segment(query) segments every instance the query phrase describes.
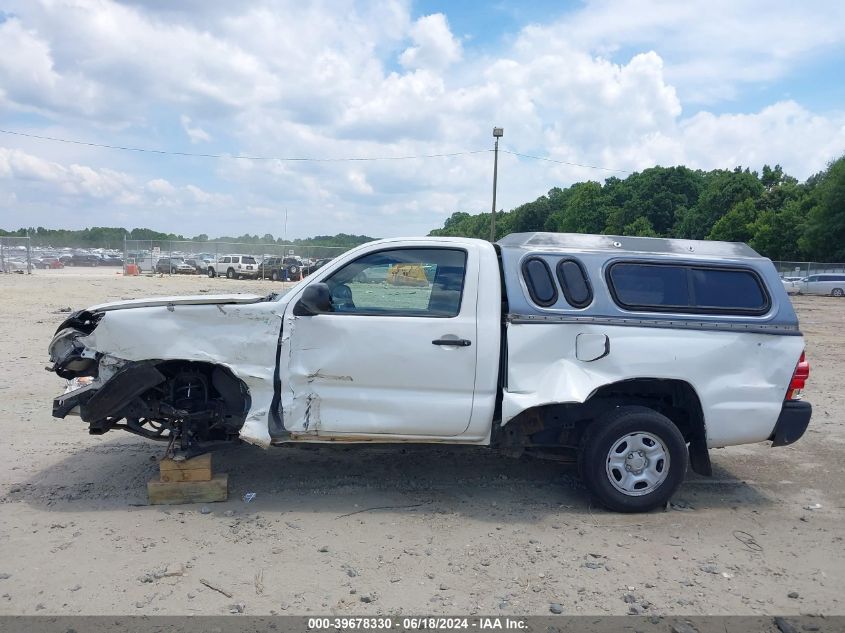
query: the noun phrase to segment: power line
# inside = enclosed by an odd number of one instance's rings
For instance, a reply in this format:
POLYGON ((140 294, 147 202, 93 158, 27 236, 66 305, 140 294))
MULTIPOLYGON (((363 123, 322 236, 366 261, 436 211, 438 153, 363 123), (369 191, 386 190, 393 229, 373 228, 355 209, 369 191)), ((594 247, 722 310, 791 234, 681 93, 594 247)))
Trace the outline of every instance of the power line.
POLYGON ((566 165, 598 170, 623 173, 628 174, 633 173, 627 170, 610 168, 599 166, 578 163, 558 160, 549 158, 530 155, 519 153, 505 149, 501 149, 502 152, 519 157, 566 165))
MULTIPOLYGON (((363 157, 284 157, 199 153, 175 151, 97 143, 0 129, 0 133, 34 139, 82 146, 105 149, 162 155, 186 157, 264 161, 297 162, 361 162, 392 161, 439 158, 473 155, 492 152, 492 149, 467 150, 455 152, 397 156, 363 157)), ((505 153, 522 158, 596 170, 629 174, 633 172, 626 170, 559 160, 550 158, 519 153, 505 149, 500 150, 505 153)))
POLYGON ((36 139, 90 147, 134 152, 187 157, 265 161, 300 162, 327 162, 382 161, 405 160, 452 157, 492 152, 492 149, 468 150, 455 152, 398 156, 364 157, 342 157, 330 158, 308 157, 281 157, 198 153, 174 151, 96 143, 20 132, 0 129, 0 133, 36 139))

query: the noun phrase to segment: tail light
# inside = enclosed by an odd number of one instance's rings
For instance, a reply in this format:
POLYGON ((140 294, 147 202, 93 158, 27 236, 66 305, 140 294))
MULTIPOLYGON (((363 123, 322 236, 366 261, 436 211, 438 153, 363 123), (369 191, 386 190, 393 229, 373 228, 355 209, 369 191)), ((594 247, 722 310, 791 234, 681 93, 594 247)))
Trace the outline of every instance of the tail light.
POLYGON ((806 360, 805 353, 802 351, 799 361, 795 369, 787 392, 786 399, 791 400, 796 399, 797 393, 804 389, 806 381, 809 378, 810 368, 809 364, 806 360))

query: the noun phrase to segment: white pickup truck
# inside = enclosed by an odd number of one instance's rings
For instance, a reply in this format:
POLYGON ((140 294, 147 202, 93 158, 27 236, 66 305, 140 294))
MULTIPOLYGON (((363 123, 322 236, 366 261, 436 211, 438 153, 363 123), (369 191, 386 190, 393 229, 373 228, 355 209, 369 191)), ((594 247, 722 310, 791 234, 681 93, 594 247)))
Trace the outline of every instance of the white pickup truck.
POLYGON ((297 442, 443 443, 492 446, 510 454, 533 450, 572 453, 589 488, 609 509, 640 512, 665 504, 683 480, 689 462, 694 471, 710 475, 709 448, 770 440, 776 447, 797 441, 810 423, 811 406, 799 397, 809 370, 795 312, 772 263, 743 244, 608 236, 533 233, 510 235, 497 243, 457 238, 388 239, 365 244, 340 256, 283 294, 177 297, 109 303, 73 313, 62 323, 49 347, 54 372, 70 381, 66 392, 53 401, 54 417, 78 413, 94 435, 120 428, 170 445, 191 455, 221 440, 241 440, 265 446, 297 442))

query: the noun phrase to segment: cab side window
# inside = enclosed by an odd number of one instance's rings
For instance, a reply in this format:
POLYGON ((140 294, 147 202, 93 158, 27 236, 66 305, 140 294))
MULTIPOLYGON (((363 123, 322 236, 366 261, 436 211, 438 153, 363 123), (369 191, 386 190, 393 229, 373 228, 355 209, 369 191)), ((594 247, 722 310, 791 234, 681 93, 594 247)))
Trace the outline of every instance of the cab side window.
POLYGON ((398 316, 453 317, 459 314, 466 270, 467 253, 460 249, 434 248, 407 248, 387 250, 368 254, 346 265, 324 281, 330 288, 333 312, 343 314, 398 316))

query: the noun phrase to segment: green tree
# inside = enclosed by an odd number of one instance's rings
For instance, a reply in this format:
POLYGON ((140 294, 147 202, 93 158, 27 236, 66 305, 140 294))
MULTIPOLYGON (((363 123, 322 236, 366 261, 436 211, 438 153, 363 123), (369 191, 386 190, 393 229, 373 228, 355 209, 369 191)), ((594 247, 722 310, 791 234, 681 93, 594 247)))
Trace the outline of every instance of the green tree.
POLYGON ((738 203, 749 198, 756 200, 762 193, 764 188, 754 173, 737 167, 734 171, 716 170, 706 175, 705 185, 695 206, 687 210, 679 217, 674 229, 674 236, 691 239, 702 239, 709 234, 716 222, 738 203))
POLYGON ((631 236, 652 237, 658 237, 658 235, 651 223, 646 217, 641 216, 635 220, 624 228, 621 235, 631 236))
POLYGON ((747 242, 754 236, 754 223, 757 218, 758 213, 753 200, 749 198, 735 205, 714 224, 706 239, 736 242, 747 242))
POLYGON ((562 209, 554 213, 549 222, 557 232, 586 233, 601 233, 606 225, 607 217, 606 207, 603 203, 601 185, 597 182, 590 181, 582 183, 577 183, 570 188, 570 194, 562 209))
POLYGON ((816 203, 809 211, 805 232, 798 242, 802 250, 811 259, 821 261, 845 261, 845 155, 829 166, 816 188, 815 195, 816 203))

